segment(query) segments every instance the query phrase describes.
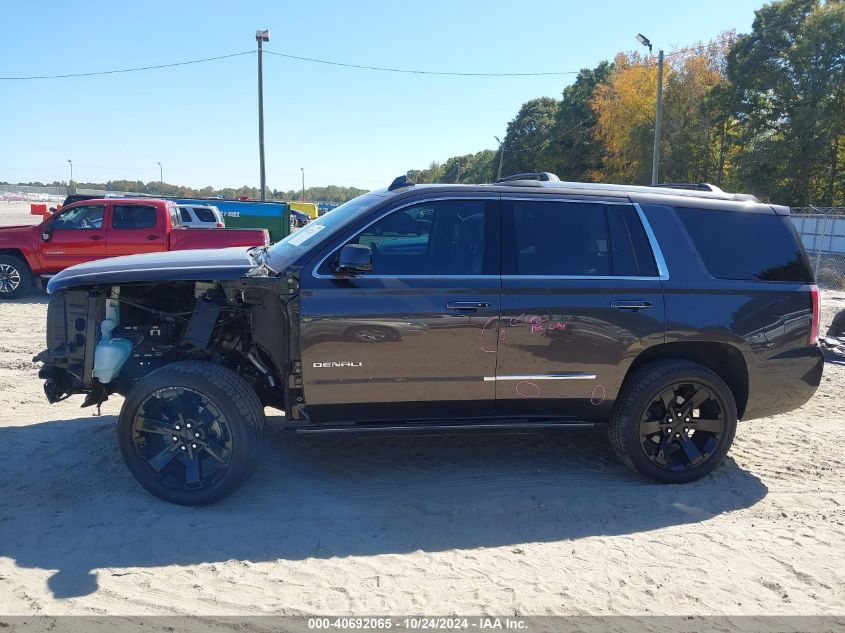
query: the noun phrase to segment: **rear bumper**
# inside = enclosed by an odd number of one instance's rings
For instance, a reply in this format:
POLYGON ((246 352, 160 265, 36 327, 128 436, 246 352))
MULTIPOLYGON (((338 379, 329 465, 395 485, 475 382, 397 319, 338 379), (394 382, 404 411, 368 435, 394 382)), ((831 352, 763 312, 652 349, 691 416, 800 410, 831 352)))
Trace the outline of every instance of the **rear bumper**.
POLYGON ((771 416, 792 411, 800 407, 810 400, 815 393, 821 381, 824 365, 824 357, 820 348, 815 345, 802 348, 797 348, 758 362, 755 370, 749 374, 749 398, 743 420, 747 420, 771 416))

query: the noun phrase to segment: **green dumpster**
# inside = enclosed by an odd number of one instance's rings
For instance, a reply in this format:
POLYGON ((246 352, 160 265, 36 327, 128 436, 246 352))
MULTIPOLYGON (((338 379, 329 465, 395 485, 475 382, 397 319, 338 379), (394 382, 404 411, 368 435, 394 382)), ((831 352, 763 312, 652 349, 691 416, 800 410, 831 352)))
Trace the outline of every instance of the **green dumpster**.
POLYGON ((223 215, 227 228, 264 228, 268 230, 271 242, 275 243, 290 234, 290 207, 286 202, 266 201, 250 201, 218 199, 171 198, 179 205, 208 205, 217 207, 223 215))

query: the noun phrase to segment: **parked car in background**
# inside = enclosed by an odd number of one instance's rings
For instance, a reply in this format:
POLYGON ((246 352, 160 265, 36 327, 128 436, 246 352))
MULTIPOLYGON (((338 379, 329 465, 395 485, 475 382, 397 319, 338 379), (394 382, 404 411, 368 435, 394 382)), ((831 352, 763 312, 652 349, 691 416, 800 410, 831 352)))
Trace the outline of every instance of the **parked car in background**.
POLYGON ((190 228, 225 228, 225 221, 220 211, 216 206, 210 205, 179 205, 180 216, 183 226, 190 228))
POLYGON ((319 209, 317 204, 313 203, 297 201, 288 202, 290 209, 305 213, 310 219, 316 219, 319 215, 319 209))
POLYGON ((310 220, 309 216, 305 213, 301 211, 295 210, 292 207, 290 210, 290 228, 291 232, 292 232, 306 225, 310 220))
POLYGON ((264 229, 223 229, 212 231, 183 227, 177 205, 172 201, 149 198, 110 198, 84 200, 64 207, 38 225, 0 227, 0 300, 21 297, 43 278, 49 277, 69 267, 94 260, 125 255, 199 249, 219 249, 236 246, 249 247, 269 245, 269 233, 264 229))

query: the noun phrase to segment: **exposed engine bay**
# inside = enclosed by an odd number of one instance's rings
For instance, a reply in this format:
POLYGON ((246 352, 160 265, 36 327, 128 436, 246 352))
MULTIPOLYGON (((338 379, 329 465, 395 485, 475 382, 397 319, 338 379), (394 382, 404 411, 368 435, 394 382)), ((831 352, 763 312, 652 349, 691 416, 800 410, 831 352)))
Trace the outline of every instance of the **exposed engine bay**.
POLYGON ((52 297, 49 306, 47 324, 47 349, 33 359, 43 363, 39 376, 44 380, 47 399, 52 403, 76 394, 87 394, 83 406, 99 405, 114 393, 126 396, 137 381, 155 370, 175 362, 187 360, 209 361, 233 370, 250 383, 264 405, 282 408, 294 419, 302 419, 302 406, 291 408, 290 403, 302 403, 301 381, 298 362, 290 361, 298 357, 298 280, 289 275, 275 278, 248 278, 218 282, 189 281, 136 283, 69 288, 52 297))

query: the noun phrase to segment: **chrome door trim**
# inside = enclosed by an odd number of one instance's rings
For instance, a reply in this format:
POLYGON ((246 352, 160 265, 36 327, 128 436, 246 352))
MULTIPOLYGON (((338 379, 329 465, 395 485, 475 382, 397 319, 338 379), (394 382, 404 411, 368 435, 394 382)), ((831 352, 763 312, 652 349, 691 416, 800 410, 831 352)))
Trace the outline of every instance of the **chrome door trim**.
POLYGON ((502 381, 522 381, 545 380, 596 380, 596 374, 585 374, 571 373, 569 374, 557 374, 535 375, 516 375, 494 376, 485 376, 483 380, 489 382, 502 381))
POLYGON ((632 203, 638 214, 645 230, 654 256, 658 271, 659 279, 663 281, 670 279, 668 268, 656 237, 639 203, 633 201, 632 203))

